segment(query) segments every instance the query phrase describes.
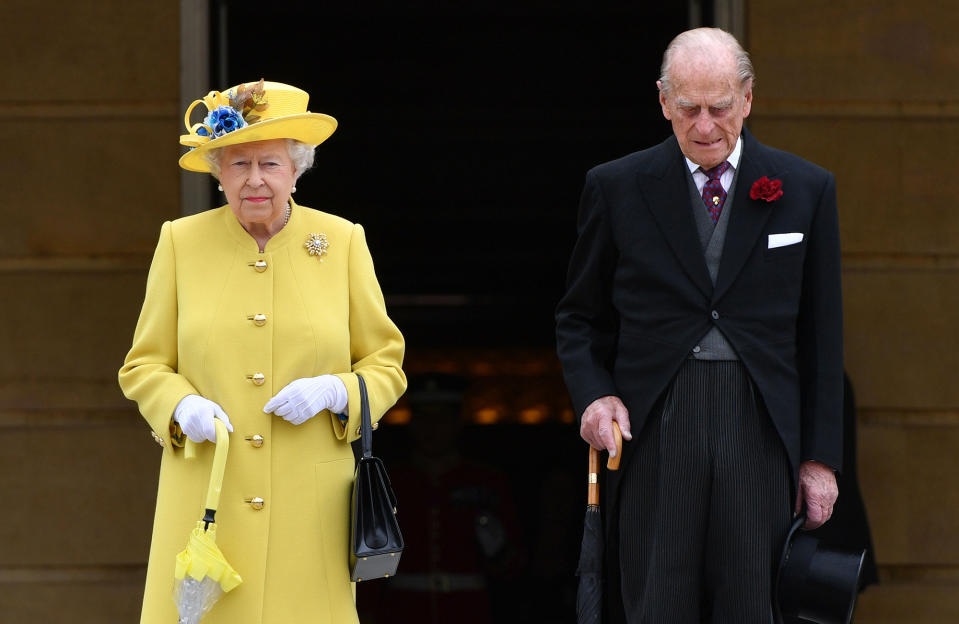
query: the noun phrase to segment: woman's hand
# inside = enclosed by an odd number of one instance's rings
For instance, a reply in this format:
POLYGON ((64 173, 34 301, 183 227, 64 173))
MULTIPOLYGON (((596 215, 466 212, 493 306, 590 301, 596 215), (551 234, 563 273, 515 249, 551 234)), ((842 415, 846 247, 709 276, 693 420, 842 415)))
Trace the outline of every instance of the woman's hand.
POLYGON ((193 442, 201 443, 207 440, 216 443, 216 433, 214 423, 214 418, 218 418, 225 424, 228 431, 233 432, 233 427, 225 411, 216 403, 200 396, 191 394, 184 397, 178 404, 175 409, 173 418, 179 425, 184 434, 193 442))
POLYGON ((262 410, 268 414, 272 412, 295 425, 300 425, 325 409, 338 414, 347 408, 348 401, 347 389, 341 380, 333 375, 322 375, 314 378, 301 378, 290 383, 268 401, 262 410))

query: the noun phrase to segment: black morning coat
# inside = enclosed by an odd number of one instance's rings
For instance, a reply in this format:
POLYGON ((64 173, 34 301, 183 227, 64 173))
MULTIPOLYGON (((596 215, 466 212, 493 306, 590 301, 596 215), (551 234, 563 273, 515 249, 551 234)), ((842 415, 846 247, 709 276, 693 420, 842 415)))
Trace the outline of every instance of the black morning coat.
MULTIPOLYGON (((629 412, 633 436, 638 436, 650 411, 701 338, 714 323, 732 344, 758 389, 788 453, 796 486, 799 462, 814 459, 838 470, 842 466, 843 386, 840 250, 834 178, 831 173, 794 155, 761 145, 744 129, 743 148, 719 272, 713 287, 693 218, 684 157, 674 136, 654 147, 596 167, 587 173, 578 220, 578 239, 571 256, 566 293, 557 308, 557 348, 574 408, 579 416, 593 400, 608 395, 619 395, 629 412), (782 182, 783 197, 771 202, 750 198, 750 187, 763 176, 782 182), (803 233, 801 243, 768 249, 769 234, 803 233)), ((615 505, 618 473, 611 473, 608 491, 615 505)), ((629 462, 631 444, 625 443, 622 464, 629 462)))

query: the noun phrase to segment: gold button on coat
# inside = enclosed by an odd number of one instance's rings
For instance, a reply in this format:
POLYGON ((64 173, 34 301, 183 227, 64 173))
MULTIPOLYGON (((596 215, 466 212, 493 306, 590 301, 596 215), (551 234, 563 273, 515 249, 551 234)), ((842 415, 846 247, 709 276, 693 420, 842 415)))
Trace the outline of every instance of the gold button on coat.
POLYGON ((252 436, 248 436, 244 439, 247 441, 255 448, 261 448, 264 443, 264 438, 261 434, 257 434, 252 436))
POLYGON ((248 317, 248 320, 252 320, 256 326, 263 326, 267 322, 267 318, 265 314, 259 313, 248 317))
MULTIPOLYGON (((372 423, 371 428, 374 431, 378 430, 379 422, 376 422, 372 423)), ((357 437, 361 436, 362 431, 361 427, 357 427, 355 436, 356 435, 357 437)))
POLYGON ((259 386, 264 384, 265 380, 265 375, 259 372, 252 375, 248 375, 247 378, 251 380, 253 384, 259 386))
POLYGON ((265 500, 260 497, 254 497, 249 499, 245 499, 244 502, 248 503, 254 510, 261 510, 265 505, 265 500))
POLYGON ((261 259, 256 261, 253 265, 254 269, 258 272, 262 273, 266 270, 268 265, 266 261, 261 259))

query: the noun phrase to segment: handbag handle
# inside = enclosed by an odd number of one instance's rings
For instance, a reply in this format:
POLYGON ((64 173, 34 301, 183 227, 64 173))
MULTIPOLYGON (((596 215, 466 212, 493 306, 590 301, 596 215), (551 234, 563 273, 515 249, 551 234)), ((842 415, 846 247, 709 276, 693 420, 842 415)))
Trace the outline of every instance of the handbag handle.
MULTIPOLYGON (((372 457, 372 428, 370 407, 367 388, 365 381, 361 375, 357 374, 360 392, 361 412, 361 426, 360 424, 362 460, 368 460, 381 463, 379 460, 372 457)), ((386 472, 383 468, 380 473, 385 481, 386 490, 395 515, 397 509, 397 502, 386 472)))
POLYGON ((361 424, 360 428, 361 434, 361 446, 363 459, 372 457, 372 428, 368 393, 365 381, 361 375, 356 374, 359 385, 361 408, 361 424))

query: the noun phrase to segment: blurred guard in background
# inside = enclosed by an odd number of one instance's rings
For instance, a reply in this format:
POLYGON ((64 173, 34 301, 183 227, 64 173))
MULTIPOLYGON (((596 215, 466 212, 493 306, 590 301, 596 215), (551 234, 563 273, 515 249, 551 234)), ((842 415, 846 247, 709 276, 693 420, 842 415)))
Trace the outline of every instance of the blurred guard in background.
POLYGON ((522 565, 515 512, 506 475, 500 471, 464 458, 457 447, 457 441, 463 429, 463 400, 467 383, 462 377, 442 374, 426 374, 411 377, 407 398, 413 415, 408 428, 411 442, 407 461, 395 464, 391 476, 407 546, 396 577, 383 582, 360 585, 360 603, 375 602, 375 622, 394 624, 406 622, 421 624, 488 624, 502 620, 497 615, 497 591, 504 581, 516 575, 522 565))

